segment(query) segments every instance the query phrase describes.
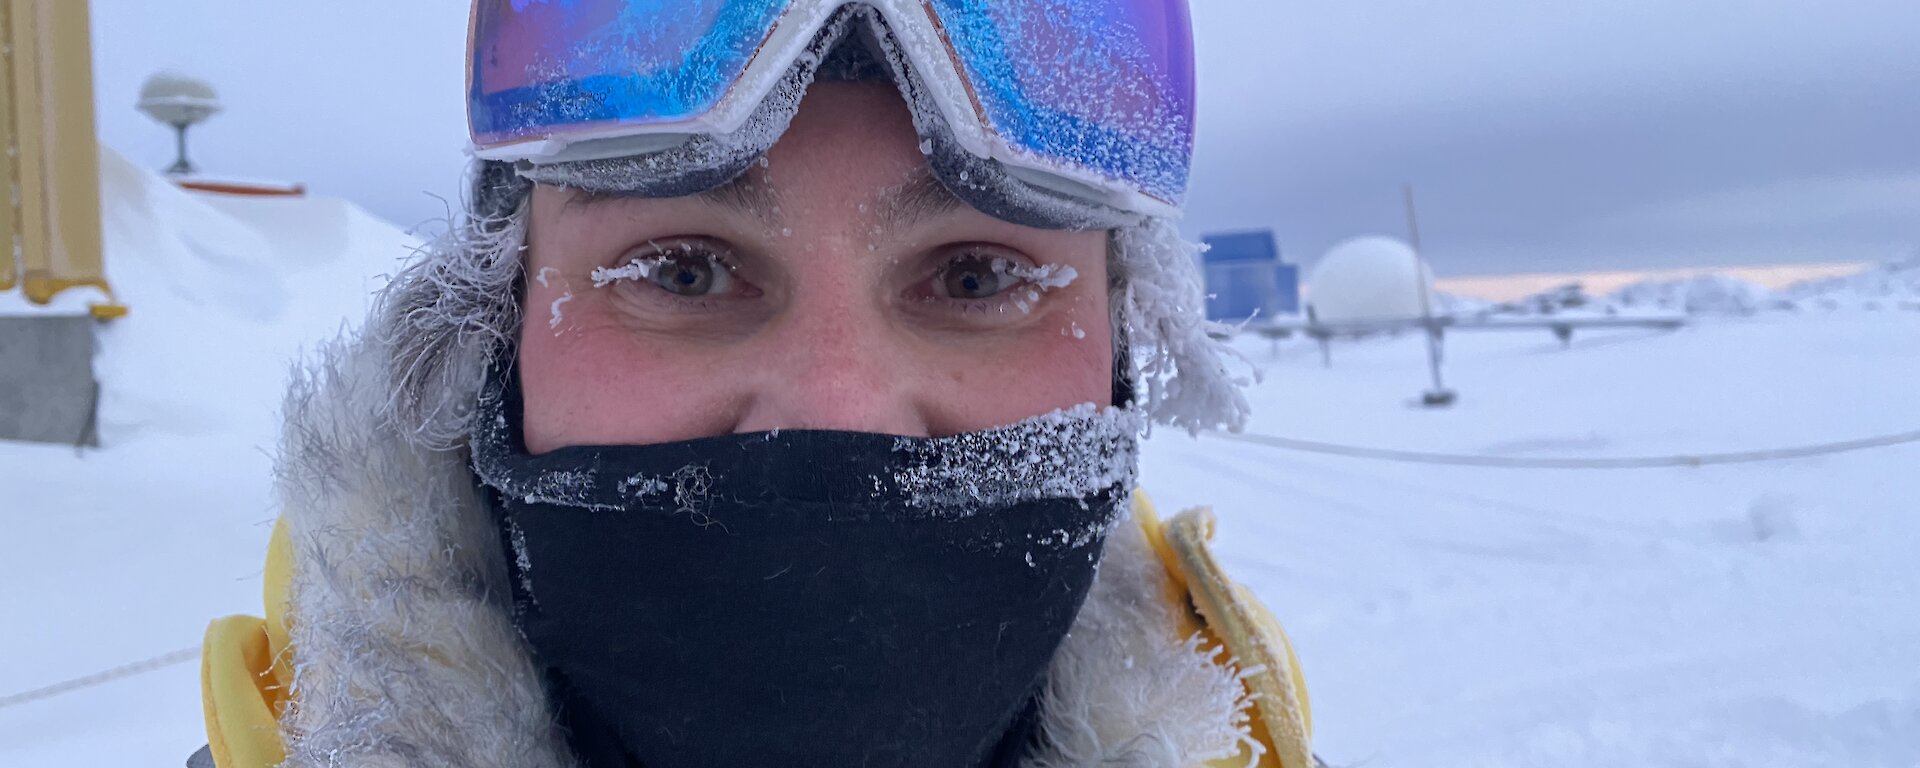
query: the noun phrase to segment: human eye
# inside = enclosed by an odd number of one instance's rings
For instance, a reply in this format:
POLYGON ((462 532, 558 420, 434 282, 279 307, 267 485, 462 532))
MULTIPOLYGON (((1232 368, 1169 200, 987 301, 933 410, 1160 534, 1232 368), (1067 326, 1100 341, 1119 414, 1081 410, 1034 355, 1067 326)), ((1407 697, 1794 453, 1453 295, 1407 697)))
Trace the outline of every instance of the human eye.
POLYGON ((651 242, 627 252, 615 266, 596 268, 591 275, 596 287, 615 286, 621 288, 629 286, 642 289, 660 299, 693 301, 741 296, 751 292, 751 286, 736 276, 737 270, 728 249, 717 243, 701 239, 688 239, 665 242, 651 242))
POLYGON ((982 245, 963 245, 937 252, 935 265, 928 277, 909 292, 910 297, 919 299, 922 304, 962 312, 1030 312, 1048 291, 1067 286, 1076 276, 1072 268, 1062 265, 1037 265, 1030 259, 1012 250, 982 245))
POLYGON ((1021 281, 1013 275, 1013 262, 1007 257, 983 251, 963 251, 949 257, 932 277, 931 294, 939 298, 972 301, 988 299, 999 295, 1018 285, 1021 281))

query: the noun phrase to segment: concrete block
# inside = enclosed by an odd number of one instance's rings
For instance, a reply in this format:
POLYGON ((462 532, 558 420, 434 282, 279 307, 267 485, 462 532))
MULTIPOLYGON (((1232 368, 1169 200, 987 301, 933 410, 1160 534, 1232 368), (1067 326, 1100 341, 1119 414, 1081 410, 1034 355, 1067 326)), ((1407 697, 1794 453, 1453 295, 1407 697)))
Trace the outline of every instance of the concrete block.
POLYGON ((99 389, 92 369, 96 322, 89 316, 18 315, 0 317, 0 439, 88 446, 97 445, 96 412, 99 389))

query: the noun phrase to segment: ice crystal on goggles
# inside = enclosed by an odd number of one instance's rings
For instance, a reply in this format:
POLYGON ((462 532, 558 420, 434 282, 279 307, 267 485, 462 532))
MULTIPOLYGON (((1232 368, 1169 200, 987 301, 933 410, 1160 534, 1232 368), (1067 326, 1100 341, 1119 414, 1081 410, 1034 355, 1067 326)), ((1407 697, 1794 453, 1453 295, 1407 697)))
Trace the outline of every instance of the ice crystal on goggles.
POLYGON ((964 149, 970 153, 1100 190, 1123 208, 1164 213, 1179 205, 1186 187, 1192 146, 1194 88, 1190 24, 1185 0, 872 0, 860 4, 837 0, 475 0, 470 42, 469 113, 473 143, 484 158, 540 162, 580 159, 582 146, 626 146, 631 153, 655 151, 692 135, 726 134, 739 127, 800 57, 820 54, 807 48, 815 33, 843 6, 865 5, 878 11, 964 149))

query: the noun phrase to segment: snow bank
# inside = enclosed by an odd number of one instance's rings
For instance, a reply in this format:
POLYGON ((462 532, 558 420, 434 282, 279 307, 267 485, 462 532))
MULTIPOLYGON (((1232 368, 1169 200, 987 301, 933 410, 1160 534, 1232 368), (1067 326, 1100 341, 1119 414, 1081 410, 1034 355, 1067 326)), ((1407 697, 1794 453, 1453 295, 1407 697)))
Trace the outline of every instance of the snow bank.
POLYGON ((247 198, 188 192, 106 148, 102 154, 103 223, 108 277, 130 316, 103 326, 95 369, 103 388, 100 418, 102 444, 112 446, 148 429, 185 433, 213 429, 238 417, 256 421, 270 417, 289 361, 301 349, 364 315, 381 274, 391 272, 419 241, 346 201, 329 198, 247 198))
POLYGON ((1858 308, 1863 309, 1900 309, 1920 311, 1920 253, 1905 258, 1893 260, 1854 275, 1804 282, 1785 289, 1781 294, 1805 308, 1825 309, 1858 308))
POLYGON ((1436 291, 1432 296, 1434 314, 1458 316, 1470 316, 1482 314, 1491 311, 1495 305, 1494 302, 1474 297, 1436 291))
POLYGON ((0 292, 0 316, 39 315, 67 316, 86 315, 92 305, 108 302, 106 296, 96 288, 82 287, 65 290, 58 294, 46 305, 39 305, 28 301, 17 287, 12 290, 0 292))
POLYGON ((1708 274, 1679 279, 1643 281, 1619 289, 1604 300, 1605 305, 1618 308, 1640 308, 1682 312, 1692 315, 1749 315, 1767 309, 1781 307, 1781 301, 1769 290, 1756 284, 1724 275, 1708 274))
POLYGON ((1678 278, 1648 280, 1630 284, 1602 297, 1589 296, 1581 283, 1573 283, 1513 301, 1477 306, 1467 302, 1442 302, 1454 314, 1521 316, 1598 314, 1603 315, 1630 314, 1642 312, 1679 312, 1696 316, 1748 316, 1770 312, 1814 310, 1893 310, 1920 311, 1920 255, 1889 262, 1852 275, 1807 281, 1776 291, 1749 281, 1716 272, 1678 278))
MULTIPOLYGON (((101 326, 94 368, 102 385, 100 451, 0 441, 0 516, 7 520, 0 555, 15 578, 0 581, 0 600, 10 631, 0 632, 0 697, 197 645, 209 619, 232 613, 260 613, 260 567, 273 511, 268 453, 275 440, 274 415, 293 356, 365 314, 371 292, 414 246, 416 240, 345 201, 326 198, 237 198, 188 192, 104 149, 102 165, 106 269, 128 316, 101 326)), ((205 741, 195 664, 185 664, 0 712, 0 765, 179 765, 205 741)), ((77 291, 61 295, 81 310, 91 298, 77 291)))
POLYGON ((1607 307, 1588 295, 1583 284, 1574 282, 1516 300, 1498 303, 1483 309, 1480 314, 1491 316, 1526 316, 1584 314, 1606 313, 1607 307))

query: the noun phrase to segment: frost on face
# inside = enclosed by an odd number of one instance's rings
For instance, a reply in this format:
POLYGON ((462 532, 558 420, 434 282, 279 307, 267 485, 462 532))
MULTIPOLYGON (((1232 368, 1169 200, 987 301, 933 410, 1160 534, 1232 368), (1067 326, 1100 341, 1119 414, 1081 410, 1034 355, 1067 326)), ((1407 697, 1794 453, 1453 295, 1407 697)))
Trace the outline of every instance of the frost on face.
POLYGON ((1048 498, 1084 498, 1113 488, 1130 489, 1135 479, 1141 418, 1135 411, 1084 404, 996 429, 932 439, 899 438, 893 448, 908 465, 891 479, 906 495, 909 506, 941 516, 967 516, 980 509, 1048 498))
POLYGON ((564 319, 562 306, 574 299, 574 295, 570 292, 566 292, 551 303, 550 308, 549 329, 558 329, 564 319))

